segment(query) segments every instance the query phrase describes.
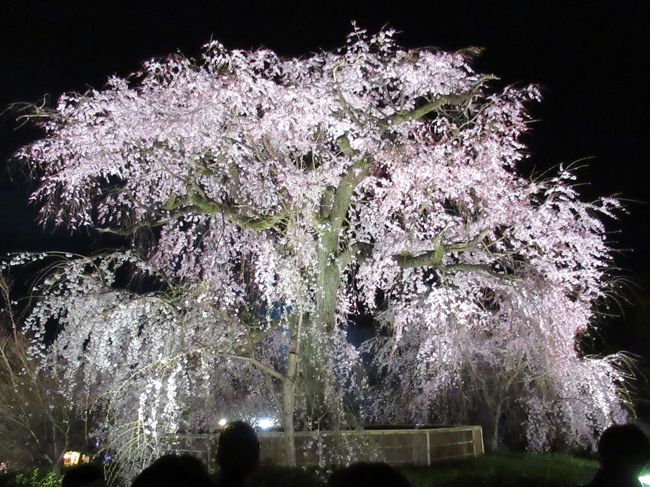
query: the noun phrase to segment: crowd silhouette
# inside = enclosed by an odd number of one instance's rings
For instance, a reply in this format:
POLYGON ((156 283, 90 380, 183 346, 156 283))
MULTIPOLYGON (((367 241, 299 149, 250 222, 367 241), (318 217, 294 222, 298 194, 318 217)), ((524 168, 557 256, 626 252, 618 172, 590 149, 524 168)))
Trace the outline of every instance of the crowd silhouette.
MULTIPOLYGON (((266 483, 253 480, 260 461, 260 444, 254 429, 244 421, 236 421, 227 425, 220 435, 217 450, 219 473, 216 477, 211 476, 205 464, 197 458, 187 454, 167 454, 157 459, 133 480, 131 487, 252 487, 266 483)), ((650 461, 650 441, 640 428, 631 424, 611 426, 603 432, 598 444, 599 468, 591 482, 583 487, 642 487, 639 476, 650 461)), ((411 485, 404 475, 386 463, 373 463, 359 462, 333 472, 327 483, 328 487, 407 487, 411 485)), ((62 480, 62 487, 105 487, 104 470, 97 465, 85 464, 67 471, 62 480)))
POLYGON ((105 487, 104 473, 103 468, 95 464, 88 463, 90 464, 83 464, 67 471, 62 480, 62 487, 105 487))
POLYGON ((174 454, 169 454, 161 457, 155 461, 135 478, 131 486, 134 487, 173 487, 177 486, 200 487, 213 487, 214 484, 209 474, 207 467, 197 458, 187 454, 180 455, 174 454))

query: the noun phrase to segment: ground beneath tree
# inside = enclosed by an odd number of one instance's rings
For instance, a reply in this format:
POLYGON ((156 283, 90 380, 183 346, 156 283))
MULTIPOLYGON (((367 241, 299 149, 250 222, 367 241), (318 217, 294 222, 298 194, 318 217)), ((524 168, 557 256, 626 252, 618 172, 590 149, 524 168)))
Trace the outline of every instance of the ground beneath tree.
MULTIPOLYGON (((590 482, 597 468, 597 461, 590 459, 585 459, 563 454, 503 454, 501 455, 489 455, 473 460, 427 467, 410 467, 401 469, 414 487, 442 486, 447 487, 519 487, 523 485, 530 487, 577 487, 590 482)), ((267 487, 298 487, 309 486, 324 487, 330 471, 317 469, 305 470, 298 468, 292 469, 276 467, 264 467, 259 473, 259 478, 255 485, 263 485, 267 487)))

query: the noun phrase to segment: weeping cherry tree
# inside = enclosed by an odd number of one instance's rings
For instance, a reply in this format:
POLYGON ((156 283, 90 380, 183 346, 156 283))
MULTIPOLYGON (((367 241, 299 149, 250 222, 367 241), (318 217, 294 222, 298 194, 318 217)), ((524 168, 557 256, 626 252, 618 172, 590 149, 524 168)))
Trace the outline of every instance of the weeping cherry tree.
POLYGON ((619 392, 623 379, 613 358, 584 357, 576 349, 576 336, 596 318, 598 304, 611 292, 605 275, 612 260, 601 215, 611 215, 618 203, 610 198, 584 203, 571 185, 575 176, 563 168, 551 180, 529 180, 518 167, 527 154, 520 138, 529 126, 524 104, 540 97, 535 86, 493 88, 495 77, 474 72, 470 53, 399 48, 388 29, 370 37, 356 28, 341 50, 285 59, 268 50, 228 50, 215 41, 205 47, 201 61, 175 56, 145 63, 141 71, 125 79, 112 76, 104 89, 61 96, 55 109, 37 108, 29 116, 44 128, 45 136, 17 154, 41 181, 31 198, 40 205, 42 222, 79 230, 88 228, 127 236, 133 249, 102 256, 64 259, 41 285, 42 296, 28 322, 30 329, 41 336, 53 319, 59 325, 55 341, 40 347, 45 363, 66 368, 71 396, 82 392, 106 412, 106 436, 117 450, 129 444, 156 455, 177 431, 205 421, 206 404, 225 412, 277 412, 286 437, 287 463, 295 463, 293 429, 350 427, 357 420, 454 421, 464 408, 453 406, 460 390, 467 409, 472 401, 490 406, 494 439, 505 407, 518 407, 524 414, 530 448, 546 449, 561 430, 577 444, 591 444, 596 433, 624 415, 619 392), (374 363, 372 376, 365 378, 359 352, 346 340, 346 328, 360 314, 373 315, 379 330, 364 346, 374 363), (125 277, 126 269, 149 277, 157 284, 139 287, 125 277))

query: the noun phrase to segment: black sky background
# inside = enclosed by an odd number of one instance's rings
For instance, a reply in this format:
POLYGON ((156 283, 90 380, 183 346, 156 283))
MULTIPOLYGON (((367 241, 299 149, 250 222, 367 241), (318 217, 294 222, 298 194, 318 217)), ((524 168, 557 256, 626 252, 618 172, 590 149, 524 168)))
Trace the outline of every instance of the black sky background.
MULTIPOLYGON (((505 84, 539 83, 545 99, 531 110, 537 121, 526 139, 532 158, 523 167, 529 174, 588 157, 587 166, 578 173, 584 198, 616 194, 627 200, 628 215, 608 224, 619 250, 618 263, 634 285, 627 292, 630 302, 624 305, 624 317, 604 321, 600 338, 593 343, 593 351, 627 349, 639 354, 642 370, 650 363, 650 212, 648 182, 650 118, 648 34, 650 19, 650 2, 613 0, 571 1, 412 1, 408 0, 329 2, 315 0, 295 1, 222 1, 158 0, 104 1, 26 0, 0 3, 0 110, 15 102, 36 102, 45 98, 52 104, 62 92, 101 88, 110 74, 126 75, 137 70, 144 60, 178 51, 197 57, 203 44, 215 38, 230 48, 268 47, 289 57, 342 46, 353 21, 373 32, 387 24, 401 32, 400 41, 406 47, 434 46, 451 51, 475 45, 486 49, 475 65, 478 70, 499 75, 505 84)), ((37 130, 19 126, 9 111, 0 118, 0 253, 24 250, 65 250, 90 252, 120 241, 101 239, 90 231, 71 236, 62 231, 44 230, 35 225, 36 210, 26 204, 31 184, 9 163, 10 154, 39 135, 37 130)))

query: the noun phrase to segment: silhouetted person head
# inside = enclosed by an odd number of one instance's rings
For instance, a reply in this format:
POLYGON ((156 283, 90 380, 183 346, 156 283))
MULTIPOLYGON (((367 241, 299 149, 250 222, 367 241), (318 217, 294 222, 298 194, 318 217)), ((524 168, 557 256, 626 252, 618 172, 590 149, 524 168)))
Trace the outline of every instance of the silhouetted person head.
POLYGON ((604 431, 601 436, 598 445, 598 452, 601 466, 603 470, 618 471, 626 471, 637 476, 650 459, 650 442, 645 434, 636 426, 632 424, 625 424, 623 425, 614 425, 604 431))
POLYGON ((213 482, 205 465, 197 458, 187 454, 181 455, 169 454, 161 457, 155 461, 135 478, 131 487, 213 487, 213 482))
POLYGON ((217 461, 221 471, 222 479, 222 483, 226 484, 236 479, 244 479, 254 471, 258 464, 260 452, 260 445, 254 429, 248 424, 242 421, 237 421, 229 423, 221 433, 219 439, 217 453, 217 461))
POLYGON ((104 473, 103 468, 97 464, 88 464, 83 464, 72 468, 66 471, 61 482, 62 487, 105 487, 104 473))
POLYGON ((612 426, 603 432, 598 443, 598 453, 601 467, 588 487, 642 487, 638 479, 639 475, 650 458, 650 441, 637 426, 630 424, 612 426))
POLYGON ((385 463, 371 463, 359 462, 337 471, 333 473, 328 482, 328 487, 409 487, 412 485, 408 481, 399 471, 385 463))

